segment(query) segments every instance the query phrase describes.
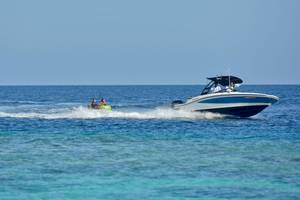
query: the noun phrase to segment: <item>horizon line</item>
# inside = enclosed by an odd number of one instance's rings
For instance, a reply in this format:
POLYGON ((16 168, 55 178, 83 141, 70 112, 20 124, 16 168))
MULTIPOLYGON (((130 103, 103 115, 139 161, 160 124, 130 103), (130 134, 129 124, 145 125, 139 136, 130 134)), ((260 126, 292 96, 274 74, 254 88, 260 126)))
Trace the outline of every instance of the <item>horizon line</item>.
MULTIPOLYGON (((0 84, 0 87, 13 86, 190 86, 203 85, 207 85, 205 84, 0 84)), ((242 84, 245 85, 259 85, 272 86, 270 85, 277 86, 296 86, 300 85, 300 83, 278 83, 274 84, 270 83, 266 83, 260 84, 261 83, 255 84, 256 83, 253 83, 249 84, 242 84)))

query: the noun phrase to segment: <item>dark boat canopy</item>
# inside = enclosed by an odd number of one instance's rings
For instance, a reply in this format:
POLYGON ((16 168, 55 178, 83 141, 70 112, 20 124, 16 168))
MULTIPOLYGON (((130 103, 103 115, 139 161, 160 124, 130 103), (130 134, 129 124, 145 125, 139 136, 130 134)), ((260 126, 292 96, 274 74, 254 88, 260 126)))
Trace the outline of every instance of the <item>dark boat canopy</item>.
POLYGON ((229 82, 230 80, 230 84, 240 84, 244 82, 239 78, 234 76, 219 76, 215 77, 207 78, 207 79, 212 81, 217 84, 219 84, 225 87, 225 86, 229 86, 229 82))

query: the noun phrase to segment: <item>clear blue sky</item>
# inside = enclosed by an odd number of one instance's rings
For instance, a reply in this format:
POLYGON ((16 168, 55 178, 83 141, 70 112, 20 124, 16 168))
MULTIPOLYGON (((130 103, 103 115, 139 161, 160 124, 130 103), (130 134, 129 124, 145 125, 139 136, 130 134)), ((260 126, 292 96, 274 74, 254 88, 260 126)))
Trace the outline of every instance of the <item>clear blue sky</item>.
POLYGON ((300 84, 300 0, 172 0, 119 0, 88 0, 84 1, 70 0, 8 0, 0 2, 0 84, 158 84, 194 84, 205 83, 205 77, 226 73, 230 67, 231 74, 238 75, 250 84, 300 84))

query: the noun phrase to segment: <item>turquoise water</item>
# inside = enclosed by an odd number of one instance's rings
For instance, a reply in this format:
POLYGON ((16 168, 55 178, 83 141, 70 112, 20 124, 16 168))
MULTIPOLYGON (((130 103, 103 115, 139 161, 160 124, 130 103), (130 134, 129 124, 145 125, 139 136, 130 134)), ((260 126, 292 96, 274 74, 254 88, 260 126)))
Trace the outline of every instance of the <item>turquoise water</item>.
POLYGON ((269 86, 243 86, 241 90, 267 93, 279 96, 280 101, 260 114, 248 119, 234 119, 211 113, 191 113, 174 111, 169 108, 170 102, 175 99, 185 98, 198 94, 202 88, 198 86, 27 86, 0 87, 0 199, 171 199, 300 199, 300 86, 269 86), (89 97, 106 97, 115 110, 111 113, 87 110, 86 106, 89 97))

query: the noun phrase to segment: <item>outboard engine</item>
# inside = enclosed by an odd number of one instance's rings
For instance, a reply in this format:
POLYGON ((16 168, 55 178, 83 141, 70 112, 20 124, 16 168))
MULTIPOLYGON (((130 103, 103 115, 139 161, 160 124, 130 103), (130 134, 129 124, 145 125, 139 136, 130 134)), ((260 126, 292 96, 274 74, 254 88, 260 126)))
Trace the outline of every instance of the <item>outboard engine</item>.
POLYGON ((179 104, 181 104, 185 103, 181 100, 176 100, 172 102, 171 106, 174 107, 174 105, 179 104))

